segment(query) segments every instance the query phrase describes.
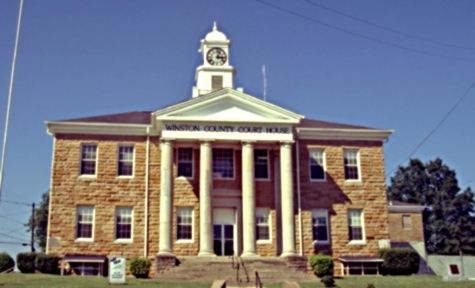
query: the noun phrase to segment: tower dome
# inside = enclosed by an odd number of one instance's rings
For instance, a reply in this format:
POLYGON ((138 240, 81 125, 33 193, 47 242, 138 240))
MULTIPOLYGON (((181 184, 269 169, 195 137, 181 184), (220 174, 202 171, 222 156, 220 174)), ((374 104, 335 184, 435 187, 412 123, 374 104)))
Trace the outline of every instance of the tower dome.
POLYGON ((225 34, 221 32, 217 29, 217 25, 214 21, 213 30, 206 35, 205 40, 208 41, 224 41, 228 40, 225 34))

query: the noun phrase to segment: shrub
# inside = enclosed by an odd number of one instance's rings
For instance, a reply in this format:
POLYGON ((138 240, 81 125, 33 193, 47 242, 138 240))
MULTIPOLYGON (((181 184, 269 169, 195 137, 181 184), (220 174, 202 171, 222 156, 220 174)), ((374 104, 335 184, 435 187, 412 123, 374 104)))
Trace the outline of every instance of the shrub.
POLYGON ((384 261, 381 267, 381 271, 383 274, 396 275, 409 275, 417 273, 419 269, 419 256, 417 252, 411 249, 403 248, 386 248, 378 250, 378 257, 383 259, 384 261))
POLYGON ((15 266, 15 263, 12 257, 8 254, 4 252, 2 253, 0 253, 0 273, 5 271, 15 266))
POLYGON ((310 264, 313 269, 314 273, 319 277, 322 277, 327 275, 331 276, 333 275, 334 265, 333 259, 331 256, 327 256, 322 254, 317 254, 310 257, 310 264))
POLYGON ((328 275, 326 275, 321 278, 321 282, 326 286, 324 287, 334 287, 335 282, 332 276, 328 275))
POLYGON ((17 254, 17 266, 19 270, 23 273, 34 273, 36 269, 35 265, 35 261, 37 254, 38 253, 31 252, 27 252, 25 253, 21 253, 17 254))
POLYGON ((375 288, 375 285, 371 283, 368 283, 367 286, 367 288, 375 288))
POLYGON ((148 278, 148 276, 151 264, 150 260, 146 258, 132 258, 130 262, 129 267, 130 273, 136 277, 137 278, 148 278))
POLYGON ((58 274, 59 271, 58 266, 59 257, 55 255, 40 253, 42 254, 37 254, 35 261, 35 265, 36 269, 40 271, 41 273, 54 274, 58 274))

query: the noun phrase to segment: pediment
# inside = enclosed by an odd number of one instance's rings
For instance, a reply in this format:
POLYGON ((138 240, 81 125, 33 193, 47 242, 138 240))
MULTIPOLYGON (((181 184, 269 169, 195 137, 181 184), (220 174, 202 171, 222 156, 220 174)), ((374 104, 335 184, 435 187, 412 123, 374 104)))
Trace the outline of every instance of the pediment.
POLYGON ((156 119, 160 121, 164 121, 168 120, 175 121, 195 121, 232 122, 275 123, 288 123, 290 124, 299 123, 302 116, 283 108, 255 97, 230 88, 226 88, 212 93, 194 98, 176 105, 171 106, 154 112, 156 119))

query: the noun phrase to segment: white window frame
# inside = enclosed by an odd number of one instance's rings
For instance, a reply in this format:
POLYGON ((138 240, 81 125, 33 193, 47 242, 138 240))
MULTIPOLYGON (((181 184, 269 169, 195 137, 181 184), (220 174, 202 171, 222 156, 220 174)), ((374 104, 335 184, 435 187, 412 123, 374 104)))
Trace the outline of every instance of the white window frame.
POLYGON ((365 226, 364 223, 364 213, 363 209, 349 209, 347 210, 348 228, 348 234, 349 244, 366 244, 365 226), (350 214, 353 212, 359 212, 360 221, 361 225, 361 229, 362 239, 354 240, 355 239, 350 239, 350 233, 349 231, 351 226, 351 221, 350 214))
POLYGON ((360 182, 361 180, 360 153, 358 149, 344 149, 343 153, 344 163, 343 162, 344 168, 344 174, 345 182, 360 182), (355 167, 357 168, 358 178, 354 179, 347 179, 346 176, 345 169, 347 166, 350 167, 355 167), (356 165, 349 165, 345 164, 345 160, 347 157, 347 153, 354 153, 356 154, 356 158, 355 158, 357 162, 356 165))
POLYGON ((212 148, 212 154, 211 156, 212 160, 213 178, 215 180, 235 180, 236 175, 236 171, 235 167, 236 163, 235 150, 232 148, 212 148), (217 177, 219 172, 214 172, 214 154, 216 150, 231 150, 232 156, 232 161, 233 177, 217 177))
POLYGON ((194 151, 193 147, 177 147, 176 153, 177 173, 177 177, 179 178, 190 179, 190 180, 194 179, 194 156, 194 151), (179 172, 179 168, 178 168, 180 163, 191 163, 191 176, 187 176, 179 175, 178 170, 179 172), (180 157, 179 157, 181 148, 182 149, 190 149, 191 151, 191 162, 189 161, 180 161, 180 157))
POLYGON ((266 153, 266 161, 267 177, 265 178, 257 178, 255 172, 254 173, 254 179, 258 181, 266 180, 270 180, 269 159, 269 150, 267 149, 254 149, 254 169, 256 172, 257 165, 262 165, 262 166, 265 165, 260 163, 258 164, 256 162, 256 151, 265 151, 266 153))
POLYGON ((95 178, 97 177, 98 169, 98 160, 99 148, 97 144, 98 143, 82 143, 80 149, 80 153, 79 157, 80 157, 79 173, 79 177, 84 178, 95 178), (83 155, 85 147, 95 147, 95 159, 93 160, 95 163, 95 168, 94 174, 84 174, 82 173, 83 167, 83 161, 92 161, 92 159, 83 159, 83 155))
POLYGON ((194 233, 195 229, 194 212, 194 207, 177 207, 176 210, 176 227, 175 225, 176 233, 176 243, 194 243, 194 233), (191 239, 179 239, 178 230, 178 228, 180 224, 178 221, 178 215, 179 217, 181 211, 191 212, 191 239))
POLYGON ((117 206, 115 210, 115 227, 114 232, 115 242, 119 242, 124 243, 124 242, 128 243, 132 243, 133 241, 134 221, 134 212, 133 207, 129 206, 117 206), (131 225, 130 232, 130 238, 118 238, 117 235, 117 231, 119 223, 118 224, 117 217, 118 217, 121 210, 130 210, 130 227, 131 225))
POLYGON ((311 221, 312 229, 312 235, 313 243, 324 244, 329 244, 330 242, 329 223, 328 214, 328 210, 324 209, 313 209, 312 212, 311 217, 312 217, 311 221), (322 215, 325 219, 325 220, 327 239, 325 240, 321 240, 313 239, 314 235, 313 230, 314 225, 313 220, 316 217, 322 217, 322 215))
POLYGON ((118 146, 117 155, 117 177, 120 178, 133 178, 135 174, 135 149, 134 145, 120 145, 118 146), (120 164, 120 162, 132 162, 132 174, 130 175, 121 175, 119 174, 120 168, 119 170, 120 164), (121 148, 132 148, 132 160, 121 160, 120 158, 121 148))
POLYGON ((255 230, 256 228, 256 243, 259 244, 268 244, 272 243, 272 225, 271 210, 268 208, 256 208, 255 213, 255 217, 256 225, 255 230), (258 236, 257 231, 257 227, 259 227, 260 226, 264 227, 267 226, 269 231, 269 238, 267 239, 257 239, 258 236), (267 218, 267 223, 260 223, 258 222, 258 218, 262 215, 267 218))
POLYGON ((324 149, 310 149, 309 152, 309 177, 311 182, 321 182, 326 181, 326 157, 324 149), (312 159, 314 159, 314 157, 312 154, 316 152, 321 152, 322 162, 319 166, 321 166, 323 170, 323 178, 321 179, 316 178, 312 178, 312 166, 318 166, 313 164, 312 163, 312 159))
POLYGON ((75 242, 93 242, 94 240, 95 219, 95 207, 92 205, 78 205, 76 209, 76 217, 75 242), (89 222, 81 221, 90 224, 92 224, 91 233, 91 237, 79 237, 79 215, 83 215, 84 214, 80 214, 82 210, 86 210, 87 209, 92 209, 92 221, 89 222))
POLYGON ((401 220, 402 218, 402 228, 405 229, 412 229, 412 219, 411 215, 403 214, 401 220), (408 226, 405 225, 404 219, 409 219, 408 226))

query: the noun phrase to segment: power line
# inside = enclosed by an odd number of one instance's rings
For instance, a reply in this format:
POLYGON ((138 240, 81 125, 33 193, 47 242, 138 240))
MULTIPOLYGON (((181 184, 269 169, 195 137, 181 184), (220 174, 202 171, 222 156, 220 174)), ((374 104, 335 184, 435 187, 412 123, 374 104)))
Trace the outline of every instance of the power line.
POLYGON ((31 206, 31 203, 16 202, 12 201, 0 200, 0 203, 4 202, 5 203, 20 205, 31 206))
POLYGON ((12 236, 6 234, 0 233, 1 236, 7 237, 12 239, 22 241, 27 242, 29 241, 25 241, 24 239, 22 239, 12 236))
POLYGON ((327 10, 328 10, 346 17, 366 24, 372 26, 404 36, 423 41, 428 42, 434 44, 445 46, 461 49, 471 50, 475 50, 475 47, 466 47, 437 41, 409 34, 403 32, 387 27, 356 17, 342 12, 320 4, 314 2, 309 0, 304 0, 314 6, 327 10))
POLYGON ((24 223, 11 219, 6 217, 2 215, 0 215, 0 218, 3 218, 10 221, 21 224, 23 225, 24 223))
POLYGON ((452 56, 444 55, 411 48, 385 41, 381 40, 355 32, 336 26, 298 13, 276 5, 266 2, 262 0, 256 0, 256 1, 266 5, 285 12, 304 19, 317 23, 321 25, 335 29, 346 33, 355 36, 369 40, 375 42, 397 48, 404 50, 426 55, 443 58, 449 59, 471 61, 475 61, 475 58, 467 58, 452 56))
POLYGON ((445 121, 456 108, 475 86, 475 80, 471 85, 466 91, 458 100, 455 104, 446 114, 442 119, 428 134, 411 152, 408 156, 389 172, 386 174, 386 178, 392 173, 401 165, 406 161, 428 140, 445 121))
POLYGON ((28 243, 12 242, 0 241, 0 244, 14 245, 18 245, 17 244, 19 245, 26 246, 30 245, 28 243))

